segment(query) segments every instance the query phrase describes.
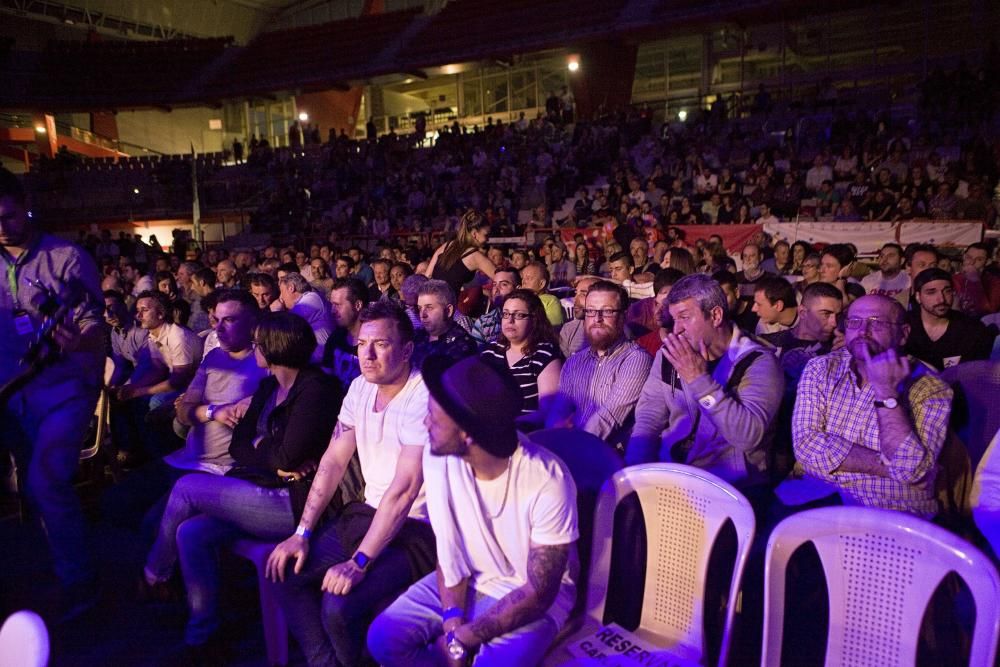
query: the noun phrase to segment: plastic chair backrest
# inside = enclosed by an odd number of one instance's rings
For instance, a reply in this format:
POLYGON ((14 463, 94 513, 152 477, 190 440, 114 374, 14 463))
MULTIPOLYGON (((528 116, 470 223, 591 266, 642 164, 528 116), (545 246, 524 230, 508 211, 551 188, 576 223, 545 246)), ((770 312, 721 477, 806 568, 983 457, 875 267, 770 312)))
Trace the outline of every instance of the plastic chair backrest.
POLYGON ((765 612, 762 666, 781 665, 787 562, 802 544, 812 542, 820 558, 829 590, 829 625, 825 665, 915 665, 918 636, 928 602, 945 576, 954 571, 967 585, 975 600, 976 623, 971 646, 970 665, 993 665, 996 654, 996 640, 1000 625, 1000 577, 987 557, 966 541, 924 520, 901 512, 857 507, 830 507, 800 512, 776 526, 768 543, 765 576, 765 612))
POLYGON ((974 475, 970 500, 974 522, 989 543, 995 554, 1000 554, 1000 430, 998 430, 984 454, 974 475))
POLYGON ((637 633, 684 659, 699 661, 705 658, 704 591, 709 559, 715 540, 727 520, 732 520, 737 536, 737 553, 729 591, 729 600, 719 655, 719 664, 726 664, 739 586, 755 530, 755 519, 750 503, 733 486, 703 470, 682 464, 655 463, 632 466, 619 471, 606 483, 598 501, 595 517, 593 552, 587 602, 587 614, 602 623, 607 601, 615 509, 621 500, 633 492, 637 494, 645 520, 648 545, 643 605, 637 633))
POLYGON ((38 614, 27 610, 21 610, 8 617, 0 629, 0 667, 45 667, 48 663, 50 650, 48 633, 44 622, 38 614))

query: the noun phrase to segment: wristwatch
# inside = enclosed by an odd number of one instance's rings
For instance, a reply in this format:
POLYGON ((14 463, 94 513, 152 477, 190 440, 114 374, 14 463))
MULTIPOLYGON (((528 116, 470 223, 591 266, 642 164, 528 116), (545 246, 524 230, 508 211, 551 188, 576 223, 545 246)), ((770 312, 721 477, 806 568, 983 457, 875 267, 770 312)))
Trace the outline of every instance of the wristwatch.
POLYGON ((455 660, 461 660, 465 658, 467 654, 467 649, 463 643, 457 638, 454 629, 446 634, 446 645, 449 657, 455 660))
POLYGON ((214 418, 214 414, 217 408, 217 406, 213 404, 209 404, 206 410, 206 414, 207 422, 211 422, 214 418))
POLYGON ((367 570, 373 560, 370 557, 361 551, 358 551, 353 555, 352 560, 357 566, 357 567, 363 571, 367 571, 367 570))
POLYGON ((884 400, 875 400, 873 405, 877 408, 881 408, 894 409, 898 407, 898 402, 896 398, 891 397, 884 400))

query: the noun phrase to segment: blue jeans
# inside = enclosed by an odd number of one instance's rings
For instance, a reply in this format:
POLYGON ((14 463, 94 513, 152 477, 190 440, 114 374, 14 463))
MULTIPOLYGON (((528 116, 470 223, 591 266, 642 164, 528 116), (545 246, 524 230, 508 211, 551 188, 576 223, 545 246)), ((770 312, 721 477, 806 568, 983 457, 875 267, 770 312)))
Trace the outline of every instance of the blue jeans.
POLYGON ((178 480, 171 491, 155 541, 146 561, 146 571, 160 580, 168 579, 179 559, 187 591, 190 616, 185 637, 186 643, 195 645, 204 643, 218 626, 219 569, 217 549, 246 534, 265 540, 278 540, 286 537, 295 530, 295 520, 288 491, 284 488, 264 488, 242 479, 204 474, 191 474, 178 480))
POLYGON ((98 390, 73 383, 64 383, 54 386, 44 385, 44 375, 12 398, 0 416, 0 440, 14 454, 29 502, 40 515, 50 546, 56 574, 64 586, 82 585, 94 579, 96 572, 92 557, 86 543, 86 523, 73 482, 88 425, 94 413, 98 390))
MULTIPOLYGON (((150 544, 155 536, 173 485, 182 477, 195 471, 175 468, 160 458, 152 461, 129 473, 123 480, 106 491, 102 500, 102 516, 113 523, 139 531, 146 547, 150 544)), ((208 474, 199 472, 195 474, 208 474)))
POLYGON ((415 580, 406 549, 415 547, 412 541, 424 541, 425 550, 433 552, 434 536, 429 524, 408 518, 394 541, 373 561, 363 580, 348 595, 335 595, 321 591, 320 587, 327 569, 351 557, 370 526, 375 509, 361 503, 354 503, 335 521, 329 522, 312 538, 306 563, 301 573, 296 576, 289 565, 284 584, 275 587, 276 596, 285 614, 288 626, 299 645, 310 667, 354 666, 361 663, 366 629, 375 612, 402 592, 415 580))
MULTIPOLYGON (((413 585, 372 623, 367 638, 368 647, 374 659, 385 667, 431 667, 445 664, 444 658, 433 644, 442 633, 441 605, 435 572, 431 573, 413 585)), ((542 618, 492 640, 480 647, 472 662, 478 667, 528 667, 539 664, 559 630, 556 623, 547 615, 542 618)), ((467 621, 473 620, 497 604, 498 600, 470 590, 470 599, 466 606, 467 621)))

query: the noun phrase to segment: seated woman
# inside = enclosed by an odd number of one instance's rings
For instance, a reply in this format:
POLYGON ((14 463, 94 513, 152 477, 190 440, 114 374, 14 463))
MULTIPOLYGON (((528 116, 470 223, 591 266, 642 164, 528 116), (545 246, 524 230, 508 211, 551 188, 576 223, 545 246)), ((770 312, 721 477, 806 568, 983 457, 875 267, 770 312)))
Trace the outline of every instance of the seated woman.
POLYGON ((218 408, 227 412, 222 417, 234 426, 230 450, 236 466, 225 476, 188 474, 172 488, 155 542, 146 559, 142 588, 149 595, 169 579, 179 559, 187 590, 190 615, 184 641, 194 651, 205 648, 219 624, 216 613, 219 575, 216 548, 248 535, 265 540, 280 540, 295 530, 309 490, 311 475, 330 440, 344 392, 337 381, 308 363, 317 342, 308 322, 291 312, 278 312, 267 315, 256 328, 253 344, 257 363, 271 372, 248 401, 218 408))
POLYGON ((501 332, 496 343, 491 344, 480 353, 484 361, 502 371, 510 373, 520 386, 523 398, 522 413, 531 413, 538 409, 540 398, 557 393, 563 358, 556 335, 545 313, 545 309, 537 295, 528 290, 518 289, 510 293, 503 302, 501 314, 501 332))

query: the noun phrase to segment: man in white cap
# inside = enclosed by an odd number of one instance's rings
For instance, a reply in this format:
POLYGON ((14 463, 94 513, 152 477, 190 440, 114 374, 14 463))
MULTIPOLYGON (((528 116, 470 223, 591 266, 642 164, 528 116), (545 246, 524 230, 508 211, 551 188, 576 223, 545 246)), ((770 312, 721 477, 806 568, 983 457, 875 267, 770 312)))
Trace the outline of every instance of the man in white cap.
POLYGON ((373 658, 385 667, 448 664, 512 665, 537 663, 566 620, 574 601, 578 534, 575 484, 562 461, 542 447, 519 442, 514 425, 521 404, 518 387, 509 375, 502 375, 475 356, 448 367, 447 360, 430 356, 422 368, 430 396, 427 424, 431 450, 424 453, 427 506, 437 543, 438 569, 412 586, 372 623, 367 642, 373 658))

